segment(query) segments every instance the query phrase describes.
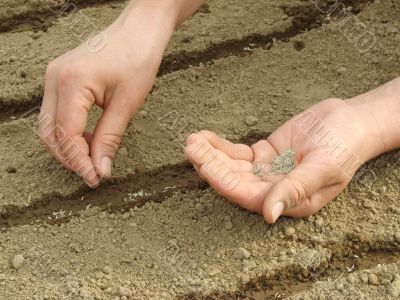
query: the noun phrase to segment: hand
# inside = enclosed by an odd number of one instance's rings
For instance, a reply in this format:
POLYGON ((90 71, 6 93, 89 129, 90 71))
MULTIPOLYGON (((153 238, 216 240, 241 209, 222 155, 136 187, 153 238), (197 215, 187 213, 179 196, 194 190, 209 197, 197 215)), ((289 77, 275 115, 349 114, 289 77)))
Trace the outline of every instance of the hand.
MULTIPOLYGON (((100 36, 105 39, 105 46, 98 51, 92 51, 85 43, 51 62, 47 68, 45 89, 39 124, 39 135, 53 155, 66 167, 82 176, 89 186, 96 187, 102 178, 111 177, 112 160, 118 148, 124 131, 133 114, 143 102, 153 84, 165 49, 176 24, 175 16, 171 15, 161 9, 140 5, 146 1, 136 1, 108 28, 100 36), (102 108, 103 112, 93 134, 85 131, 87 123, 88 113, 94 104, 102 108)), ((155 1, 147 1, 153 5, 155 1)))
POLYGON ((243 207, 261 214, 268 223, 274 223, 279 216, 304 217, 314 214, 332 200, 344 189, 360 166, 379 152, 380 136, 371 126, 369 119, 349 102, 336 99, 330 99, 315 105, 301 114, 291 119, 267 138, 258 142, 250 147, 229 142, 208 131, 202 131, 188 137, 185 152, 199 174, 203 178, 220 194, 243 207), (290 149, 295 151, 296 168, 287 174, 271 175, 271 163, 277 156, 290 149), (255 175, 255 165, 261 171, 259 175, 255 175))

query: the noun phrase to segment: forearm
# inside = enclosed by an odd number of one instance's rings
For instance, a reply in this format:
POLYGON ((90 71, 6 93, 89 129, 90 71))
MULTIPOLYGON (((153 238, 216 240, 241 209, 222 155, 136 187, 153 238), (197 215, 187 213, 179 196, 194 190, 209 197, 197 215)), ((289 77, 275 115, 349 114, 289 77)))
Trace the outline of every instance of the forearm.
POLYGON ((128 5, 119 18, 119 19, 129 26, 129 22, 134 22, 139 17, 138 12, 146 16, 151 15, 155 18, 151 20, 156 23, 160 20, 169 24, 165 24, 168 30, 173 29, 183 23, 186 19, 190 18, 205 1, 206 0, 132 0, 128 5))
POLYGON ((128 6, 128 11, 136 7, 147 7, 153 10, 160 10, 166 12, 174 21, 176 26, 182 24, 186 19, 190 18, 205 1, 206 0, 132 0, 128 6))
POLYGON ((144 49, 154 49, 155 51, 151 53, 161 59, 164 52, 176 27, 182 23, 193 14, 201 5, 206 0, 132 0, 121 14, 110 27, 106 29, 106 33, 112 34, 117 32, 124 37, 123 43, 129 43, 131 37, 135 37, 135 47, 140 47, 144 49), (139 39, 142 43, 140 46, 137 43, 139 39))
POLYGON ((394 80, 367 93, 350 99, 349 102, 352 105, 364 115, 369 122, 371 130, 370 138, 376 140, 374 152, 375 156, 385 152, 400 148, 400 76, 394 80))

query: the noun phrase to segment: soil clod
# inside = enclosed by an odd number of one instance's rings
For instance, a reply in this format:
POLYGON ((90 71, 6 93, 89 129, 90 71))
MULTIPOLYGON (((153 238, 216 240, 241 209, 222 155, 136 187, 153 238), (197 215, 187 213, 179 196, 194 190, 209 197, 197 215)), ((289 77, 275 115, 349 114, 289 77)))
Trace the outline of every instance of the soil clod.
POLYGON ((25 260, 23 256, 24 255, 19 254, 17 255, 15 255, 12 261, 12 264, 13 268, 18 270, 19 269, 23 266, 25 260))
POLYGON ((249 126, 253 126, 257 124, 259 120, 258 119, 257 117, 250 115, 248 116, 246 116, 245 123, 249 126))
POLYGON ((123 297, 123 296, 127 297, 131 297, 132 295, 132 293, 130 289, 124 286, 120 286, 118 289, 118 292, 119 296, 123 297))
POLYGON ((245 259, 249 259, 251 257, 251 253, 246 249, 242 247, 238 248, 237 252, 237 256, 238 258, 243 260, 245 259))

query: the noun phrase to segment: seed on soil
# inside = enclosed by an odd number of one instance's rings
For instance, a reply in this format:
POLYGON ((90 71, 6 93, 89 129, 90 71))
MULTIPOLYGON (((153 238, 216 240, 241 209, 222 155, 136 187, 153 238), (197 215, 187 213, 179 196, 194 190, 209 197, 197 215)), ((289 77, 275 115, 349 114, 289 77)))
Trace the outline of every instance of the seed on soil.
POLYGON ((251 253, 246 249, 242 247, 238 248, 237 252, 237 256, 238 258, 243 260, 245 259, 249 259, 251 255, 251 253))
POLYGON ((275 175, 279 175, 286 174, 292 171, 295 167, 295 152, 292 150, 287 150, 277 157, 272 161, 272 167, 271 174, 275 175))
POLYGON ((248 116, 246 116, 245 123, 249 126, 253 126, 257 124, 258 122, 258 118, 254 116, 250 115, 248 116))
POLYGON ((23 256, 24 255, 17 254, 19 255, 14 256, 13 260, 12 261, 12 265, 14 269, 20 269, 23 265, 25 260, 23 256))

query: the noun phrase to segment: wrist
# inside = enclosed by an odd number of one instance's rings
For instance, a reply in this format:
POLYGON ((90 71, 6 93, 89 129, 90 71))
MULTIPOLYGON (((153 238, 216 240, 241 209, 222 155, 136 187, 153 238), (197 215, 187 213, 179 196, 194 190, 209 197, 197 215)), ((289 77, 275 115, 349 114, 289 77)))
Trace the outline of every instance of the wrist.
POLYGON ((160 54, 162 55, 175 29, 177 22, 177 13, 176 8, 172 5, 173 1, 151 0, 138 0, 130 2, 122 13, 107 30, 111 33, 121 33, 127 37, 127 43, 129 43, 129 38, 134 36, 136 47, 138 46, 138 36, 142 40, 145 45, 144 46, 149 43, 152 48, 159 49, 160 54))
POLYGON ((149 21, 152 23, 163 23, 164 26, 168 26, 163 29, 168 29, 168 31, 173 31, 177 25, 179 14, 178 8, 174 0, 133 0, 128 3, 126 8, 123 12, 120 17, 124 18, 127 23, 130 21, 136 22, 132 19, 137 18, 146 19, 150 17, 149 21))
POLYGON ((367 158, 370 159, 385 152, 400 148, 400 77, 388 83, 362 95, 349 99, 347 102, 357 110, 366 121, 367 126, 371 130, 368 130, 369 134, 366 138, 368 141, 368 145, 371 149, 370 157, 367 158))

